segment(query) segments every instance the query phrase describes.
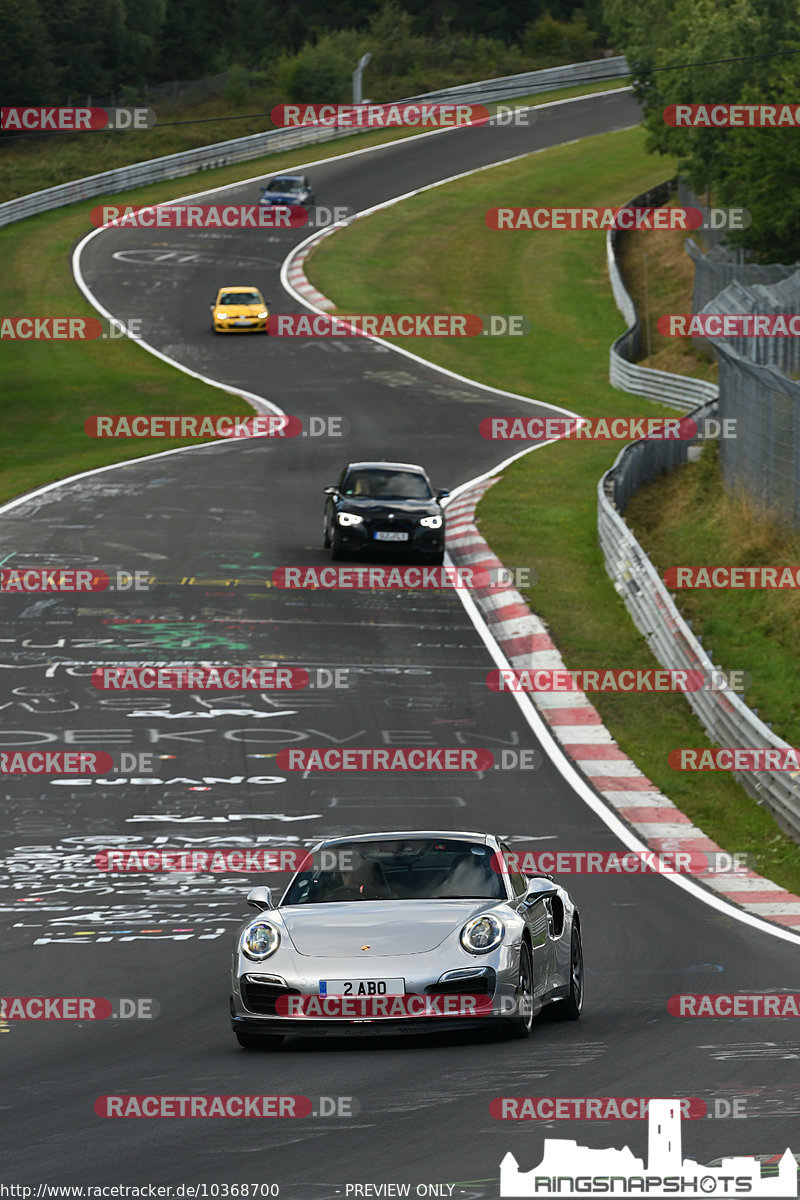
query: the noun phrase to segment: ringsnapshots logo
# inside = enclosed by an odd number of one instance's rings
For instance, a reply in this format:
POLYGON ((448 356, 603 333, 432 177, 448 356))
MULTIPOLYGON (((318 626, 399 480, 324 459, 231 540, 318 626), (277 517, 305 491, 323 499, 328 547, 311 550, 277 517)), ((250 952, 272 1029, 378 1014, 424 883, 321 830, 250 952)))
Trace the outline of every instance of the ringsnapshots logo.
POLYGON ((647 1162, 633 1156, 630 1150, 596 1149, 576 1145, 574 1140, 545 1138, 541 1164, 523 1173, 514 1155, 507 1152, 500 1165, 500 1197, 582 1197, 588 1195, 631 1195, 663 1198, 679 1196, 750 1197, 781 1198, 798 1196, 798 1170, 796 1161, 788 1148, 782 1156, 776 1173, 762 1176, 761 1163, 753 1156, 736 1156, 722 1159, 720 1166, 704 1166, 693 1159, 683 1158, 681 1130, 682 1100, 675 1098, 650 1100, 648 1114, 649 1129, 647 1162))

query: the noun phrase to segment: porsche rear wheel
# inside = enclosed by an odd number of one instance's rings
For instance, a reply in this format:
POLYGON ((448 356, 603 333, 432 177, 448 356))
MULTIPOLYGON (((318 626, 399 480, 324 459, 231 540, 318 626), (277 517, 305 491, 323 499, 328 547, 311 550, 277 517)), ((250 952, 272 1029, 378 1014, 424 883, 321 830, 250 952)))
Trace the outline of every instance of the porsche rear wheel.
POLYGON ((527 941, 523 941, 520 951, 519 980, 517 991, 517 1010, 507 1026, 507 1037, 515 1039, 520 1039, 529 1037, 533 1021, 534 1011, 534 989, 533 964, 530 948, 527 941))

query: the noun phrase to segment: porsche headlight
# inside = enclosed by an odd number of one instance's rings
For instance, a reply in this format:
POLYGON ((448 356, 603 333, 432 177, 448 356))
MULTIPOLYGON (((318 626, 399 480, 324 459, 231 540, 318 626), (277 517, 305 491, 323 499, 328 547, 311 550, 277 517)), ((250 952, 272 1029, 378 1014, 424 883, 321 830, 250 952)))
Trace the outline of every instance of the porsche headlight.
POLYGON ((214 315, 216 315, 216 319, 221 320, 228 320, 228 314, 223 311, 219 311, 214 315))
POLYGON ((249 926, 241 938, 241 951, 248 958, 255 961, 262 961, 271 956, 278 948, 280 944, 280 934, 275 925, 265 921, 259 921, 249 926))
POLYGON ((488 953, 497 947, 503 939, 505 931, 503 923, 497 918, 489 913, 469 920, 462 930, 460 939, 462 946, 469 952, 475 954, 488 953))
POLYGON ((363 519, 361 515, 343 511, 338 513, 337 518, 339 524, 343 526, 354 526, 362 523, 363 519))
POLYGON ((421 526, 432 529, 437 529, 441 527, 442 523, 442 517, 437 515, 421 518, 420 523, 421 526))

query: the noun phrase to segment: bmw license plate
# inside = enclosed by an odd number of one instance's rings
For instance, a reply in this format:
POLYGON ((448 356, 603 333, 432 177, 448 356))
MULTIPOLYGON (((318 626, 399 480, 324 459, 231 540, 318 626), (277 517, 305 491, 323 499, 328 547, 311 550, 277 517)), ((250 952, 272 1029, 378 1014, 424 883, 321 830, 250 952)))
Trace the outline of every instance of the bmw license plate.
POLYGON ((405 982, 403 978, 392 978, 388 979, 355 979, 319 980, 319 995, 368 996, 403 995, 405 991, 405 982))
POLYGON ((407 541, 409 536, 407 532, 399 531, 376 531, 373 539, 390 542, 396 542, 407 541))

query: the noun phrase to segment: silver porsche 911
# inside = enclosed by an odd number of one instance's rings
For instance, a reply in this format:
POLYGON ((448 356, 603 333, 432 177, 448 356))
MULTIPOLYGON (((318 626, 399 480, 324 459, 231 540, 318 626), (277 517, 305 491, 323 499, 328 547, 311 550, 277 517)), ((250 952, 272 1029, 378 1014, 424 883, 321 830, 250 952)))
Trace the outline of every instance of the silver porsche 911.
POLYGON ((583 958, 579 913, 569 894, 548 876, 527 877, 518 872, 508 847, 491 835, 459 832, 389 832, 325 840, 312 849, 276 907, 268 887, 257 887, 248 894, 248 904, 260 911, 238 931, 233 957, 230 1005, 233 1030, 241 1046, 250 1049, 279 1044, 285 1035, 417 1033, 434 1030, 474 1028, 489 1021, 514 1038, 527 1038, 536 1012, 552 1003, 554 1015, 577 1020, 583 1005, 583 958))

